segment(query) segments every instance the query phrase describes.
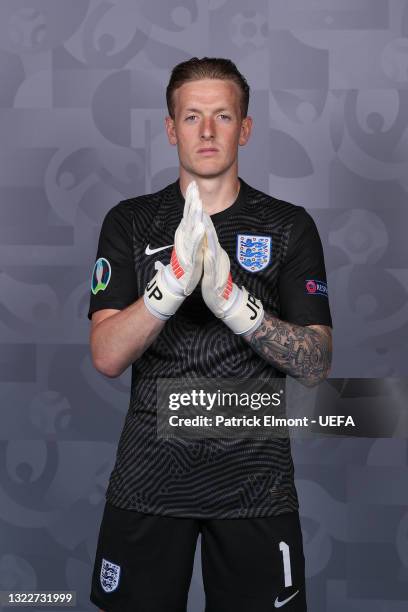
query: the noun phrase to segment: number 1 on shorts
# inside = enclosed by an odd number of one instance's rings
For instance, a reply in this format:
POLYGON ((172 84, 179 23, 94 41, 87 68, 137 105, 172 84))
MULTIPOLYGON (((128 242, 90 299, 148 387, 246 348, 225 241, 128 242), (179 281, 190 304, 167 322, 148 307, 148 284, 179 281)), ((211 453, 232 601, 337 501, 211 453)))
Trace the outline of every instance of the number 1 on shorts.
POLYGON ((290 560, 290 556, 289 547, 283 540, 279 544, 279 548, 282 553, 283 559, 284 573, 284 577, 285 587, 292 586, 291 565, 290 560))

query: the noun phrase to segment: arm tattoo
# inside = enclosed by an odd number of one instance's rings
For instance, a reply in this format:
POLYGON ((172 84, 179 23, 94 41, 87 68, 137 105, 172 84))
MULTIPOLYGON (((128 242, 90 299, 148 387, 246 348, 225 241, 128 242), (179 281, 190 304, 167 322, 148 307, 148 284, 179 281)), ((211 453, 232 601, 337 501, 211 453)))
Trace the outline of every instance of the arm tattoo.
POLYGON ((330 329, 325 326, 302 326, 289 323, 265 313, 264 321, 254 332, 244 337, 254 350, 269 363, 278 369, 290 375, 306 386, 310 387, 317 384, 327 377, 331 364, 332 346, 330 329))

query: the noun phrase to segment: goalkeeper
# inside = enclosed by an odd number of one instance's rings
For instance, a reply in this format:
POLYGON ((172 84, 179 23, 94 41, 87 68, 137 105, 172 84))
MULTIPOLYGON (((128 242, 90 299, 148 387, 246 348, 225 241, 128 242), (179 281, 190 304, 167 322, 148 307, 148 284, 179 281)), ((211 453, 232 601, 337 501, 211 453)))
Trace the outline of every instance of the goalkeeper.
POLYGON ((201 556, 207 612, 265 612, 282 606, 288 612, 306 611, 305 560, 289 438, 169 440, 156 436, 156 383, 158 378, 284 378, 287 374, 312 387, 328 376, 331 360, 331 321, 322 246, 314 221, 304 208, 274 197, 249 185, 238 173, 238 147, 248 143, 254 122, 248 114, 249 86, 235 64, 224 58, 193 58, 174 67, 166 93, 169 113, 165 123, 169 143, 177 148, 180 178, 158 191, 124 200, 108 211, 102 225, 93 275, 88 317, 92 320, 90 340, 94 368, 107 377, 119 377, 131 364, 132 374, 130 401, 106 495, 106 502, 99 534, 92 582, 91 601, 105 611, 185 612, 197 539, 201 533, 201 556))

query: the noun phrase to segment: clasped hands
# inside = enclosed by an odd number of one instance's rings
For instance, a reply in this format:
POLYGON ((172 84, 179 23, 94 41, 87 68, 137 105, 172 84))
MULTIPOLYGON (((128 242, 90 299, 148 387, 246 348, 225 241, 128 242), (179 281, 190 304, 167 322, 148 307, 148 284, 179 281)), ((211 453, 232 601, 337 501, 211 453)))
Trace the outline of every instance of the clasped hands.
POLYGON ((262 304, 243 287, 239 288, 233 281, 231 273, 229 256, 221 246, 213 223, 209 215, 204 212, 196 181, 191 181, 187 188, 183 216, 175 234, 174 244, 169 265, 163 265, 160 261, 155 262, 156 274, 146 287, 144 295, 144 302, 149 311, 159 319, 166 320, 175 313, 187 296, 191 294, 201 280, 202 296, 208 308, 236 334, 243 334, 252 332, 261 324, 264 314, 262 304))

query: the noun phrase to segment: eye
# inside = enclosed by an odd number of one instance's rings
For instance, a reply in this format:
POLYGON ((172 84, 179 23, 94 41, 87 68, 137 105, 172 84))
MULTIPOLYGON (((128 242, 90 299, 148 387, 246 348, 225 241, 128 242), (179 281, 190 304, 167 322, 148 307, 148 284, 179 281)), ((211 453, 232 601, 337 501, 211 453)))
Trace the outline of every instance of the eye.
POLYGON ((230 116, 223 114, 218 115, 224 119, 229 120, 232 118, 230 116))
POLYGON ((187 116, 185 120, 188 121, 191 119, 195 118, 197 116, 195 115, 189 115, 191 116, 187 116))

